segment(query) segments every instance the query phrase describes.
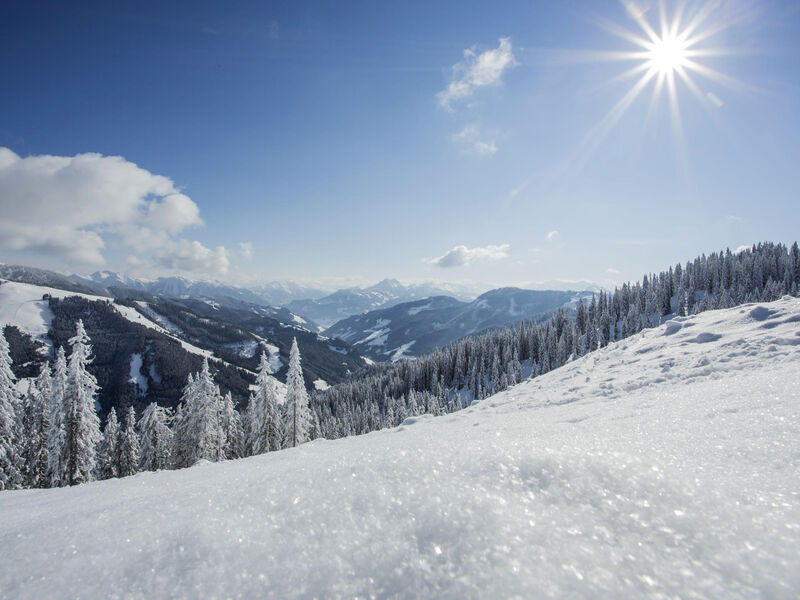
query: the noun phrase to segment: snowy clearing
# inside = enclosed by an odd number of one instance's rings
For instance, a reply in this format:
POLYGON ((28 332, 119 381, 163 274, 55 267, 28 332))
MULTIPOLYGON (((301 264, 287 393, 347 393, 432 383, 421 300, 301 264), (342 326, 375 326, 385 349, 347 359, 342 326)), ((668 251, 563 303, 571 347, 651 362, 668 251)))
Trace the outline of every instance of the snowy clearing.
POLYGON ((399 347, 389 351, 392 355, 391 356, 391 361, 395 362, 406 358, 406 353, 416 342, 416 340, 412 340, 404 344, 399 347))
POLYGON ((129 381, 137 387, 137 393, 142 396, 147 394, 148 388, 147 378, 141 373, 141 368, 143 364, 143 356, 139 353, 134 353, 131 355, 130 366, 130 376, 129 381))
POLYGON ((52 347, 52 342, 47 336, 53 317, 47 301, 42 299, 46 294, 56 298, 64 298, 72 296, 77 296, 93 301, 100 300, 110 302, 109 298, 76 293, 47 287, 21 283, 0 279, 0 324, 4 325, 8 324, 16 326, 21 330, 52 347))
POLYGON ((563 597, 578 598, 798 598, 800 583, 800 299, 785 298, 774 303, 744 306, 670 321, 448 416, 410 418, 399 428, 336 441, 318 440, 292 450, 173 472, 148 473, 66 489, 0 492, 0 596, 18 598, 121 597, 130 598, 444 597, 451 598, 563 597))

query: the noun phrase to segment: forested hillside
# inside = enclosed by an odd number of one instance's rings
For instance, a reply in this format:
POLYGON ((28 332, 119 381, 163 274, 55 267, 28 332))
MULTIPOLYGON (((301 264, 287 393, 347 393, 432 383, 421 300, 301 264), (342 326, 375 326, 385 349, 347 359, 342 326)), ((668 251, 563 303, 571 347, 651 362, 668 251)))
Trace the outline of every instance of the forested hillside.
POLYGON ((525 378, 545 373, 587 353, 662 323, 671 317, 698 313, 711 309, 731 307, 743 303, 775 300, 786 294, 797 296, 800 283, 800 250, 796 241, 790 248, 782 244, 763 243, 736 254, 728 250, 701 256, 658 273, 644 276, 641 281, 625 284, 611 292, 600 292, 587 303, 578 303, 574 321, 561 309, 545 323, 521 324, 518 328, 491 332, 482 336, 466 338, 418 360, 375 366, 363 377, 312 395, 312 404, 320 422, 322 437, 333 438, 363 433, 400 424, 406 416, 421 413, 438 414, 455 411, 515 384, 525 378))

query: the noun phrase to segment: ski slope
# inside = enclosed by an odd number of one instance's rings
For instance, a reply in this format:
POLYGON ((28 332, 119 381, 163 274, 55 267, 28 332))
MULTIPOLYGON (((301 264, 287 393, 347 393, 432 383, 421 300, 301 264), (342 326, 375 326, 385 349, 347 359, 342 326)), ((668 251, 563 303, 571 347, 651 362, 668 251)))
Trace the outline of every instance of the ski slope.
POLYGON ((449 416, 408 418, 400 428, 337 441, 318 440, 295 449, 221 464, 201 464, 185 471, 150 473, 68 489, 0 492, 0 598, 310 598, 314 597, 575 598, 800 598, 800 300, 787 297, 774 303, 744 306, 670 321, 449 416))

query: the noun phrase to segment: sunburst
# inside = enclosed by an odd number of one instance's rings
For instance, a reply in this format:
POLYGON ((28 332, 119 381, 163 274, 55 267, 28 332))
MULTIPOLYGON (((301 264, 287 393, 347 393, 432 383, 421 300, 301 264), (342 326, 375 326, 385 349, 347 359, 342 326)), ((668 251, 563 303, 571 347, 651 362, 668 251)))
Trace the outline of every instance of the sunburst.
POLYGON ((599 26, 634 46, 629 50, 580 53, 588 61, 625 61, 636 63, 613 80, 634 79, 634 83, 598 124, 587 135, 582 145, 585 149, 595 147, 616 124, 639 96, 652 87, 651 112, 665 95, 668 100, 673 130, 678 138, 682 138, 682 130, 678 88, 683 86, 705 106, 721 106, 721 101, 712 91, 702 91, 700 81, 704 80, 729 87, 745 87, 741 83, 704 63, 706 58, 737 54, 731 48, 709 46, 717 34, 742 20, 744 15, 723 13, 719 0, 708 0, 688 11, 686 0, 670 3, 670 11, 665 0, 658 0, 656 7, 645 1, 621 0, 629 17, 636 23, 639 31, 632 31, 613 22, 598 19, 599 26))

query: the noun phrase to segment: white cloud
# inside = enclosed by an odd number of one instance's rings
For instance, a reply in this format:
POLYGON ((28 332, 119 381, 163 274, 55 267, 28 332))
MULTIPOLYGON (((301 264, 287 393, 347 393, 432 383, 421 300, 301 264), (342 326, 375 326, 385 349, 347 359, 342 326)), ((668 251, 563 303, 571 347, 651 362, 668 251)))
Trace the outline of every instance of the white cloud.
POLYGON ((452 136, 453 141, 458 144, 464 153, 480 156, 491 156, 497 152, 497 148, 494 140, 481 140, 478 128, 474 125, 467 125, 458 133, 452 136))
POLYGON ((206 269, 216 275, 225 275, 228 263, 227 251, 222 247, 212 250, 195 241, 187 241, 176 236, 186 228, 202 225, 198 206, 166 177, 154 174, 121 157, 90 153, 67 156, 36 155, 22 158, 9 149, 0 147, 0 249, 37 253, 53 260, 69 260, 84 266, 97 266, 106 263, 104 252, 111 236, 123 246, 145 255, 136 259, 139 265, 151 264, 172 265, 178 270, 196 271, 206 269))
POLYGON ((466 265, 478 260, 496 260, 508 257, 508 251, 510 247, 507 243, 499 245, 489 245, 484 247, 470 248, 463 245, 456 246, 439 257, 424 261, 436 266, 444 268, 452 268, 466 265))
POLYGON ((621 272, 617 269, 613 268, 610 268, 606 269, 606 272, 610 274, 618 274, 621 272))
POLYGON ((748 251, 748 250, 752 250, 752 246, 746 245, 742 245, 738 247, 737 247, 734 253, 737 254, 748 251))
POLYGON ((247 260, 251 260, 253 256, 253 246, 251 242, 240 242, 239 245, 239 253, 243 258, 247 260))
POLYGON ((546 240, 551 241, 555 239, 559 234, 559 231, 555 230, 548 232, 545 237, 546 240))
POLYGON ((471 96, 479 88, 499 83, 505 70, 517 64, 514 57, 511 43, 509 38, 500 38, 497 48, 478 53, 475 47, 464 51, 462 61, 452 67, 452 80, 445 89, 437 94, 437 98, 441 107, 447 110, 452 110, 451 103, 471 96))
POLYGON ((153 256, 156 264, 169 270, 193 273, 211 278, 226 276, 230 263, 227 250, 223 245, 211 250, 197 241, 180 240, 169 242, 165 247, 157 249, 153 256))
POLYGON ((163 229, 173 234, 177 234, 186 227, 203 225, 199 215, 199 208, 189 197, 176 192, 165 197, 159 202, 153 202, 149 205, 147 221, 156 228, 163 229))

